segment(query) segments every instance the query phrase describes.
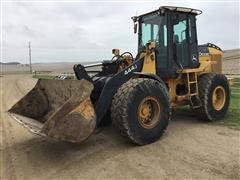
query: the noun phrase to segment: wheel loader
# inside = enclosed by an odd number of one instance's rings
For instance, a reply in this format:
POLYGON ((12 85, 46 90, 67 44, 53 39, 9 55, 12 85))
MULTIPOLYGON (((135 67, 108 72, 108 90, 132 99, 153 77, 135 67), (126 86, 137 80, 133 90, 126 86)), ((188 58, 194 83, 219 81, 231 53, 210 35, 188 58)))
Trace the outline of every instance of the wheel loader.
POLYGON ((110 119, 122 135, 137 145, 143 145, 151 143, 159 139, 166 129, 171 118, 171 109, 180 106, 189 105, 199 119, 210 121, 215 121, 223 118, 228 109, 230 100, 230 90, 227 78, 222 73, 222 60, 223 52, 219 47, 211 43, 198 45, 196 26, 196 16, 202 14, 200 10, 182 7, 164 6, 156 10, 139 16, 132 17, 134 25, 134 32, 138 34, 138 52, 135 57, 129 52, 120 53, 119 49, 112 49, 113 58, 99 63, 86 65, 76 64, 73 68, 77 80, 38 80, 34 88, 29 92, 9 110, 10 115, 33 133, 59 140, 78 143, 88 138, 103 120, 110 119))

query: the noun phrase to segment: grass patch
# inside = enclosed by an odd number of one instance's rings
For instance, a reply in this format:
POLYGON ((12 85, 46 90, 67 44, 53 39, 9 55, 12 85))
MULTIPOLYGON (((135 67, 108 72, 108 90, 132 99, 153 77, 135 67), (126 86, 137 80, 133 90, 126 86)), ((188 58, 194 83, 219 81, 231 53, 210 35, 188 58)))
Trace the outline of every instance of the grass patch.
POLYGON ((231 100, 229 110, 224 119, 218 122, 216 123, 218 123, 231 126, 238 126, 238 129, 240 129, 240 96, 240 78, 236 78, 235 80, 234 78, 234 83, 231 87, 231 100))
POLYGON ((56 76, 48 75, 34 75, 31 77, 38 79, 54 79, 55 77, 56 76))
MULTIPOLYGON (((31 77, 38 79, 56 79, 56 76, 54 75, 42 75, 38 74, 40 75, 34 75, 31 77)), ((66 76, 69 78, 67 79, 74 79, 74 76, 69 76, 70 75, 66 76)))

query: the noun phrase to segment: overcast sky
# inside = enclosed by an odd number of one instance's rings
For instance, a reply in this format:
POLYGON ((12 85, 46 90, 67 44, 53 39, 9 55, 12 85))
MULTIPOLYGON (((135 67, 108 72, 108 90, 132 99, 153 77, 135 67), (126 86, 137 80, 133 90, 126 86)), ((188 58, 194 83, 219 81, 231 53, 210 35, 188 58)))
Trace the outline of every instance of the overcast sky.
POLYGON ((70 62, 93 61, 107 59, 111 59, 111 48, 119 48, 122 52, 129 51, 136 55, 137 43, 137 36, 133 32, 133 23, 130 18, 135 15, 139 15, 156 9, 160 6, 166 5, 183 6, 190 7, 203 10, 203 14, 197 17, 198 35, 199 44, 210 42, 214 43, 224 49, 228 49, 239 48, 239 2, 218 2, 174 1, 158 1, 135 2, 70 2, 45 2, 6 2, 2 1, 2 25, 1 23, 3 52, 1 61, 18 61, 24 63, 28 63, 28 41, 31 41, 32 47, 32 58, 33 62, 54 62, 61 61, 70 62))

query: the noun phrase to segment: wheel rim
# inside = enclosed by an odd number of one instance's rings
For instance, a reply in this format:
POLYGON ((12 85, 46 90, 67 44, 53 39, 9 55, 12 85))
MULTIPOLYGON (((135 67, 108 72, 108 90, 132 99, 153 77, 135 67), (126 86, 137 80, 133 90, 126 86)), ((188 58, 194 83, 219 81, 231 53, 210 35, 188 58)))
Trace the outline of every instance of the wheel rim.
POLYGON ((143 128, 150 129, 156 126, 160 120, 160 104, 156 98, 152 97, 145 97, 141 102, 139 105, 138 110, 138 120, 140 124, 143 128))
POLYGON ((226 95, 225 90, 222 86, 217 86, 214 90, 212 96, 212 103, 215 110, 220 110, 224 107, 226 99, 226 95))

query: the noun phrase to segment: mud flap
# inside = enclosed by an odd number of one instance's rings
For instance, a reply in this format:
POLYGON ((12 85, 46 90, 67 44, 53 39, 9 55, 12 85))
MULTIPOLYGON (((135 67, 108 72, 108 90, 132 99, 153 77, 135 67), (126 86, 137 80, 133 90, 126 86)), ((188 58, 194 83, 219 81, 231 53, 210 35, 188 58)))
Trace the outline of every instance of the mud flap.
POLYGON ((9 111, 10 115, 24 126, 34 133, 43 136, 47 136, 55 139, 72 142, 80 142, 86 139, 94 130, 96 126, 96 117, 94 109, 90 99, 90 95, 93 88, 93 84, 88 81, 84 80, 39 80, 35 86, 31 91, 12 107, 9 111))

